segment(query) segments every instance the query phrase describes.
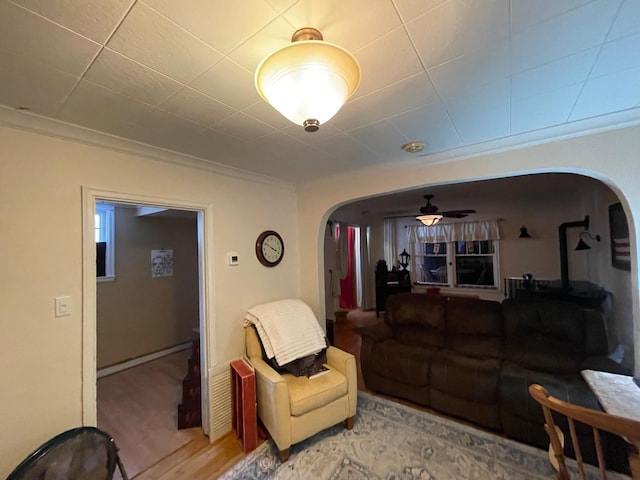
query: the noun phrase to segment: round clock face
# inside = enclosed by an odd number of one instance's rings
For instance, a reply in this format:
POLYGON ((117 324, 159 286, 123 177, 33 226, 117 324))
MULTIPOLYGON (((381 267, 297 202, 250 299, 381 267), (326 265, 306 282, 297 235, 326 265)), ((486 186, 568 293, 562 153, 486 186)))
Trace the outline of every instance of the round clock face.
POLYGON ((261 264, 270 267, 276 266, 282 260, 284 253, 284 243, 281 236, 276 231, 265 231, 259 235, 256 244, 256 255, 261 264))

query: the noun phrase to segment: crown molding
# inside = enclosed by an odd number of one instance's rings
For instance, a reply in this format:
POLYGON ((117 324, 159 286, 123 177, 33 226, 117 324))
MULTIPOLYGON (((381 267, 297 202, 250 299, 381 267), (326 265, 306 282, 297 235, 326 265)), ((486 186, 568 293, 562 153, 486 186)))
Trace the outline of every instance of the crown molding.
POLYGON ((294 184, 281 179, 274 178, 216 162, 127 139, 32 113, 20 111, 0 105, 0 125, 2 125, 43 135, 72 141, 149 159, 206 171, 228 177, 295 190, 294 184))

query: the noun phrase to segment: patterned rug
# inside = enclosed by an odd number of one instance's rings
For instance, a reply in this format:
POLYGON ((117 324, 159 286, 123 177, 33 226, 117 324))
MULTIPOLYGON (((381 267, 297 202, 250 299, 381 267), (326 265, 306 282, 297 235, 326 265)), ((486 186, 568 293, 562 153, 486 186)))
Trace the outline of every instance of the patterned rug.
MULTIPOLYGON (((292 447, 288 462, 280 463, 274 443, 269 441, 263 443, 221 478, 225 480, 249 479, 316 480, 326 479, 371 480, 463 480, 467 479, 530 480, 556 478, 547 458, 547 452, 380 398, 359 391, 357 416, 353 430, 349 431, 341 424, 326 430, 292 447)), ((589 465, 587 475, 589 480, 598 478, 597 470, 589 465)), ((607 477, 613 480, 629 478, 613 472, 607 477)), ((576 472, 575 464, 571 464, 572 470, 576 472)))

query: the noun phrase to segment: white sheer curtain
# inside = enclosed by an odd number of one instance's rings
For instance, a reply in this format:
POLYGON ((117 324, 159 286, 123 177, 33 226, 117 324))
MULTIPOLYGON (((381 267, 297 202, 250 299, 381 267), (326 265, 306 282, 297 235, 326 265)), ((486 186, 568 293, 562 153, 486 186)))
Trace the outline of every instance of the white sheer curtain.
POLYGON ((391 270, 396 264, 398 256, 397 248, 396 219, 384 219, 383 228, 384 226, 384 256, 389 270, 391 270))
POLYGON ((482 220, 480 221, 445 223, 439 223, 433 226, 428 227, 423 225, 410 225, 407 230, 408 240, 409 244, 420 243, 434 243, 462 241, 500 240, 499 220, 482 220))

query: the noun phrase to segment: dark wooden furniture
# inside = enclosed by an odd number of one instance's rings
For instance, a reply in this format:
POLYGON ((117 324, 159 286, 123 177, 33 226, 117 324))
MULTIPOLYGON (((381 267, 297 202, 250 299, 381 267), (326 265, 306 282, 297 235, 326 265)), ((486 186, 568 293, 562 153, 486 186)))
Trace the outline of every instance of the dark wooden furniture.
POLYGON ((201 403, 201 383, 200 360, 200 343, 199 338, 192 340, 192 347, 191 356, 188 360, 188 371, 183 380, 183 385, 182 402, 178 406, 178 429, 183 429, 202 426, 201 403))
POLYGON ((384 311, 387 298, 391 295, 406 292, 411 292, 412 288, 411 283, 410 272, 406 270, 394 270, 390 271, 386 270, 386 263, 384 266, 379 263, 375 273, 376 279, 376 318, 382 310, 384 311))
POLYGON ((256 394, 255 374, 252 368, 243 360, 239 359, 231 362, 230 366, 231 370, 232 412, 232 421, 233 429, 240 443, 242 450, 247 453, 255 449, 257 445, 257 417, 256 394))

